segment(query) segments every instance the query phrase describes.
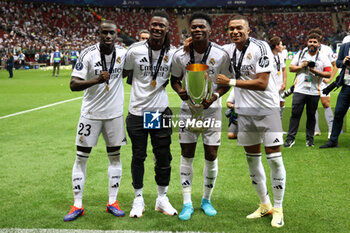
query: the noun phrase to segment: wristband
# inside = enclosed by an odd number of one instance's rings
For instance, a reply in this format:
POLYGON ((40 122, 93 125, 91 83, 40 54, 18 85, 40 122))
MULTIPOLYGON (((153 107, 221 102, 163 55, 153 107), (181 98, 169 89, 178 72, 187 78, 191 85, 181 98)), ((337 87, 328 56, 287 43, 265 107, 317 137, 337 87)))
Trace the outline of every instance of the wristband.
POLYGON ((229 86, 236 86, 236 79, 230 79, 229 84, 229 86))
POLYGON ((217 96, 217 100, 218 99, 220 98, 220 94, 217 92, 212 93, 216 96, 217 96))

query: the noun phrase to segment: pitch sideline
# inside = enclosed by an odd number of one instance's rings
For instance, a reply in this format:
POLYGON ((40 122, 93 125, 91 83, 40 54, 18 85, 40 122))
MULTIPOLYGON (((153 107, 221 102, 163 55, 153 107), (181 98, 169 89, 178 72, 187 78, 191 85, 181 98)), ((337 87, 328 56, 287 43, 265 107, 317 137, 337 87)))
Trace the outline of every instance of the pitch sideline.
POLYGON ((51 107, 57 105, 73 101, 83 98, 84 97, 79 97, 75 98, 63 101, 57 102, 52 104, 46 105, 39 107, 23 111, 7 115, 3 116, 0 117, 0 119, 8 118, 10 117, 19 115, 34 111, 42 109, 51 107))
MULTIPOLYGON (((0 119, 8 118, 10 117, 19 115, 34 111, 51 107, 57 105, 73 101, 84 98, 82 97, 77 97, 72 99, 71 99, 54 103, 52 104, 46 105, 39 107, 23 111, 7 115, 3 116, 0 116, 0 119)), ((167 94, 176 94, 178 93, 171 92, 167 94)), ((125 94, 129 95, 131 93, 129 92, 125 92, 125 94)))
MULTIPOLYGON (((0 228, 0 233, 172 233, 169 231, 147 231, 149 232, 143 231, 123 230, 106 230, 108 231, 100 230, 90 230, 82 229, 84 230, 78 229, 31 229, 11 228, 0 228)), ((199 233, 197 232, 192 232, 189 231, 185 232, 176 232, 179 233, 199 233)))

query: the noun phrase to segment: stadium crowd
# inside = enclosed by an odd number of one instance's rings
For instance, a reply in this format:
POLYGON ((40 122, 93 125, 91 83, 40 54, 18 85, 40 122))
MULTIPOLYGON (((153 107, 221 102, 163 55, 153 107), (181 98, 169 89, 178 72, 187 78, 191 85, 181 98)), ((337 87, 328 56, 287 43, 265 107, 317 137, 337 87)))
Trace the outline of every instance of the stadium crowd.
MULTIPOLYGON (((126 46, 138 40, 137 32, 148 27, 145 23, 150 20, 150 16, 154 10, 150 8, 117 8, 76 6, 53 4, 0 0, 0 54, 6 53, 10 50, 16 56, 21 50, 26 56, 26 61, 34 61, 37 53, 41 63, 46 63, 50 53, 58 47, 64 55, 73 50, 80 51, 85 47, 93 44, 97 40, 96 33, 101 18, 115 19, 118 27, 119 44, 126 46)), ((208 8, 200 9, 212 14, 214 26, 211 40, 222 45, 230 42, 227 33, 227 20, 233 14, 242 13, 249 18, 252 31, 251 36, 266 40, 273 36, 279 36, 287 46, 287 50, 296 52, 300 49, 306 39, 306 32, 316 25, 320 25, 324 33, 325 44, 332 45, 334 51, 336 45, 346 34, 344 28, 348 28, 350 15, 346 6, 291 7, 262 7, 244 8, 240 7, 232 9, 228 8, 208 8), (335 19, 331 19, 334 12, 335 19)), ((170 36, 173 45, 180 46, 189 34, 188 29, 184 28, 181 32, 177 30, 183 25, 179 25, 177 18, 187 19, 193 8, 167 8, 167 12, 170 17, 170 36)))

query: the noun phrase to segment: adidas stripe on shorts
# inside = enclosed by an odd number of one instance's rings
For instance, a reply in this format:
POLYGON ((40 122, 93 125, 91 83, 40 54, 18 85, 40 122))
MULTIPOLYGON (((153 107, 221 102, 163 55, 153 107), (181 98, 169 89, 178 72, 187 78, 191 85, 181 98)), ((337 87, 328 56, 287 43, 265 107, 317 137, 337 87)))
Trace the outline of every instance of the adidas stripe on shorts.
POLYGON ((245 146, 249 146, 264 143, 264 146, 267 147, 278 146, 283 144, 283 134, 282 125, 279 113, 277 111, 273 111, 272 115, 252 116, 242 115, 238 115, 238 145, 245 146))

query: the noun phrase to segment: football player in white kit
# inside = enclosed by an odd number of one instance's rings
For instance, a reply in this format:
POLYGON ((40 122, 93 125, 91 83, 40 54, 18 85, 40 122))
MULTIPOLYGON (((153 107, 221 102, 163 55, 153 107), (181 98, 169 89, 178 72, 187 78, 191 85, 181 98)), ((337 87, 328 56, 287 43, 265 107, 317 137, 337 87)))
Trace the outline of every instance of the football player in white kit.
POLYGON ((282 41, 280 37, 274 36, 276 37, 272 37, 269 41, 269 44, 273 53, 274 57, 274 67, 277 71, 276 81, 277 83, 277 87, 279 91, 280 101, 280 114, 281 120, 283 115, 283 111, 285 107, 285 99, 281 96, 286 87, 287 75, 285 60, 281 55, 282 52, 284 47, 282 41))
MULTIPOLYGON (((319 51, 320 53, 323 57, 327 57, 330 61, 332 65, 332 70, 331 77, 328 79, 323 79, 321 83, 320 84, 320 98, 324 109, 324 113, 328 128, 328 140, 329 138, 332 130, 332 126, 334 117, 332 109, 330 105, 330 95, 326 96, 326 95, 322 93, 323 89, 327 87, 334 77, 336 76, 338 69, 336 65, 336 57, 334 54, 333 50, 328 46, 324 44, 320 43, 319 51)), ((321 135, 321 132, 319 126, 319 116, 318 111, 316 111, 315 118, 316 118, 315 131, 315 136, 320 135, 321 135)), ((310 34, 315 33, 319 35, 322 41, 323 36, 322 35, 322 30, 318 28, 314 29, 311 29, 308 34, 310 34)))
POLYGON ((132 156, 131 171, 135 196, 129 216, 136 218, 142 217, 145 207, 143 192, 144 162, 147 156, 147 143, 148 135, 150 135, 153 149, 155 164, 155 180, 158 186, 158 195, 154 209, 167 215, 176 215, 177 211, 172 207, 166 194, 170 180, 172 154, 171 156, 170 149, 172 129, 161 126, 162 119, 170 119, 172 114, 169 105, 168 97, 165 88, 169 81, 170 69, 172 57, 176 49, 170 45, 169 34, 169 15, 164 11, 155 11, 152 16, 149 27, 150 37, 147 41, 143 41, 135 43, 128 49, 123 73, 124 77, 128 75, 133 71, 131 83, 131 91, 129 109, 129 113, 126 120, 127 130, 132 143, 132 156), (146 116, 152 114, 152 122, 159 123, 158 128, 148 128, 144 121, 146 116))
MULTIPOLYGON (((190 64, 199 63, 205 64, 209 66, 208 75, 213 78, 213 90, 215 91, 209 100, 204 100, 202 104, 204 105, 203 117, 204 121, 209 119, 221 122, 221 96, 229 90, 229 87, 220 87, 215 84, 215 77, 220 73, 229 77, 233 77, 229 56, 223 49, 216 44, 208 41, 211 32, 212 20, 210 16, 201 12, 196 12, 190 16, 190 28, 192 39, 189 52, 184 51, 183 48, 178 49, 174 55, 171 70, 172 75, 171 80, 172 87, 176 91, 183 101, 181 105, 180 121, 185 122, 191 115, 190 105, 186 101, 188 97, 185 90, 182 87, 182 83, 187 79, 186 66, 190 64)), ((188 127, 179 128, 179 140, 181 147, 180 175, 183 195, 183 208, 179 216, 179 220, 189 220, 194 212, 191 197, 191 191, 193 176, 193 162, 196 146, 200 133, 191 131, 188 127)), ((205 162, 203 174, 204 181, 203 188, 203 195, 201 203, 201 208, 207 216, 215 216, 217 212, 213 207, 210 201, 211 195, 213 191, 218 171, 217 152, 219 146, 221 142, 221 123, 219 127, 210 127, 203 130, 202 135, 205 153, 205 162)))
POLYGON ((74 198, 74 203, 69 213, 64 217, 64 221, 72 221, 84 214, 84 210, 82 202, 84 187, 86 176, 86 166, 92 147, 96 146, 99 135, 102 133, 106 144, 107 153, 109 160, 108 172, 109 186, 109 197, 106 210, 116 216, 123 217, 125 214, 118 205, 117 196, 122 174, 122 166, 120 156, 120 146, 126 144, 126 138, 123 115, 123 108, 124 96, 122 76, 122 70, 126 53, 126 49, 115 45, 117 34, 117 29, 116 25, 113 21, 107 20, 101 23, 99 30, 100 42, 84 50, 81 54, 73 71, 70 85, 71 91, 80 91, 84 90, 84 95, 82 103, 80 119, 78 125, 76 140, 77 151, 72 173, 72 179, 74 198))
POLYGON ((275 80, 270 74, 278 71, 273 68, 274 59, 269 45, 265 42, 249 37, 250 30, 248 21, 245 16, 237 15, 229 21, 229 34, 233 43, 224 46, 224 48, 232 57, 233 66, 235 71, 236 79, 230 79, 222 75, 217 76, 217 84, 235 86, 235 108, 238 115, 238 144, 244 146, 251 179, 259 197, 261 203, 258 209, 246 217, 249 219, 254 219, 273 214, 271 225, 278 228, 284 225, 282 206, 284 194, 286 178, 286 174, 284 166, 280 147, 283 142, 283 135, 279 111, 279 98, 275 80), (261 143, 264 143, 266 155, 271 171, 271 181, 273 189, 274 206, 271 205, 266 185, 266 175, 261 160, 261 143))

